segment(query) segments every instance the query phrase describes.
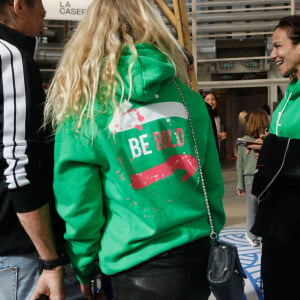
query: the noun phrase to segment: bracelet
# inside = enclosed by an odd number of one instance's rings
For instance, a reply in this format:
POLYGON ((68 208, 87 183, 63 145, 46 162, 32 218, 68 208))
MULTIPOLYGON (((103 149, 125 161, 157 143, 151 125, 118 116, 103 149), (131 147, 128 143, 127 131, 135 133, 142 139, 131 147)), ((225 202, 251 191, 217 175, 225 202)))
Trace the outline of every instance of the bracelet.
POLYGON ((64 265, 69 263, 69 259, 67 255, 63 254, 62 253, 59 257, 59 258, 52 260, 44 260, 40 258, 39 257, 39 262, 40 270, 50 270, 56 268, 56 267, 64 265))

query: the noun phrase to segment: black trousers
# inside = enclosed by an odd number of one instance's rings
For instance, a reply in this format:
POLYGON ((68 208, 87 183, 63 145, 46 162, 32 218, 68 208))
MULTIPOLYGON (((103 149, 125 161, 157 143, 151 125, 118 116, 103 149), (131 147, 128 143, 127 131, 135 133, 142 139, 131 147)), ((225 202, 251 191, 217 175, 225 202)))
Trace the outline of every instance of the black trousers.
POLYGON ((300 299, 299 292, 300 249, 299 246, 300 244, 299 237, 295 237, 295 239, 289 243, 284 245, 276 240, 268 236, 263 238, 261 269, 263 283, 264 295, 264 300, 300 299))
POLYGON ((207 300, 210 294, 210 289, 206 277, 206 273, 210 243, 209 238, 204 238, 188 244, 183 245, 153 258, 126 271, 113 275, 111 279, 113 292, 114 300, 207 300))

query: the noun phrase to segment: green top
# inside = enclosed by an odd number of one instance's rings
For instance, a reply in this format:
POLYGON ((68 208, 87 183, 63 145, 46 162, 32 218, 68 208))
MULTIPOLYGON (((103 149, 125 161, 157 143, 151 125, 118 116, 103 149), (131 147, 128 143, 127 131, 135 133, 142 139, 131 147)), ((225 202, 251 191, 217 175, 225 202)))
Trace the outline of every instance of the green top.
POLYGON ((285 96, 279 104, 272 116, 272 121, 270 127, 270 132, 280 137, 286 137, 290 138, 299 139, 300 137, 300 126, 299 122, 300 118, 300 82, 295 78, 289 85, 286 92, 285 96))
MULTIPOLYGON (((198 177, 197 164, 188 116, 176 86, 173 81, 175 74, 174 68, 165 55, 149 44, 136 45, 139 59, 132 65, 133 85, 130 102, 125 100, 120 107, 120 115, 112 121, 113 113, 110 107, 105 113, 95 114, 95 125, 88 121, 78 134, 74 133, 72 120, 67 120, 57 132, 55 140, 55 154, 54 187, 58 212, 66 222, 66 232, 67 252, 78 279, 87 284, 95 272, 95 256, 99 256, 101 270, 106 274, 113 274, 130 268, 170 249, 209 235, 211 230, 208 222, 207 211, 201 181, 198 177), (91 138, 96 131, 96 137, 91 138)), ((221 170, 211 124, 203 99, 177 79, 176 80, 185 98, 191 102, 190 111, 197 112, 194 123, 197 139, 197 145, 202 166, 216 232, 220 232, 225 222, 222 200, 224 190, 221 170)), ((119 71, 125 83, 125 98, 129 91, 128 68, 134 59, 129 49, 125 49, 119 61, 119 71)), ((117 89, 118 99, 122 89, 117 89)), ((97 101, 96 110, 101 106, 97 101)))
MULTIPOLYGON (((236 165, 237 173, 237 190, 244 190, 245 192, 244 177, 248 176, 253 177, 255 172, 257 161, 255 154, 253 150, 251 150, 249 154, 246 154, 247 148, 244 146, 238 146, 237 157, 236 165)), ((242 138, 246 139, 255 140, 255 138, 253 138, 247 135, 246 135, 242 138)))

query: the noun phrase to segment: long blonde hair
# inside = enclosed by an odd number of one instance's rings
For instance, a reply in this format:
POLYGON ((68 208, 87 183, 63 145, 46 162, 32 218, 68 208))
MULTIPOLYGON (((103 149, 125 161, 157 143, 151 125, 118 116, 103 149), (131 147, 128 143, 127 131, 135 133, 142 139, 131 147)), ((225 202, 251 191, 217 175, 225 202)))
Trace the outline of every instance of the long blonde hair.
POLYGON ((93 118, 94 103, 99 100, 102 105, 101 113, 105 111, 110 100, 116 110, 118 105, 115 96, 118 81, 123 85, 122 79, 118 73, 117 65, 123 49, 128 46, 137 59, 137 52, 134 44, 143 43, 149 43, 155 46, 168 57, 174 66, 178 77, 187 84, 188 80, 184 58, 181 48, 155 9, 145 0, 94 0, 88 9, 85 17, 79 25, 76 31, 66 46, 64 52, 49 89, 45 109, 45 123, 52 123, 53 129, 66 118, 72 116, 75 120, 75 131, 81 127, 84 119, 93 118))

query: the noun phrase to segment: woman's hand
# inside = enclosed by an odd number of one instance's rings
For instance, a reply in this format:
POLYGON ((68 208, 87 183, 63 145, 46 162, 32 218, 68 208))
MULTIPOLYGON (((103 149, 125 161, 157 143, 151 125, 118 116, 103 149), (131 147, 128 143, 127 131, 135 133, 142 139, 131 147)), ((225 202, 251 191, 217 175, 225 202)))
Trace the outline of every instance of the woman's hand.
POLYGON ((245 191, 240 189, 238 189, 237 192, 238 195, 241 196, 245 196, 245 191))
POLYGON ((227 133, 225 132, 220 132, 218 133, 218 137, 221 141, 222 140, 226 139, 227 135, 227 133))
POLYGON ((259 153, 261 149, 264 139, 268 133, 267 131, 265 135, 261 135, 260 138, 257 139, 253 141, 253 143, 247 145, 246 155, 247 154, 249 154, 251 150, 253 150, 257 159, 258 159, 259 155, 259 153))
POLYGON ((255 155, 256 159, 258 159, 260 150, 261 150, 262 145, 256 145, 252 144, 248 146, 247 147, 246 154, 248 154, 252 151, 250 150, 253 150, 255 155))

